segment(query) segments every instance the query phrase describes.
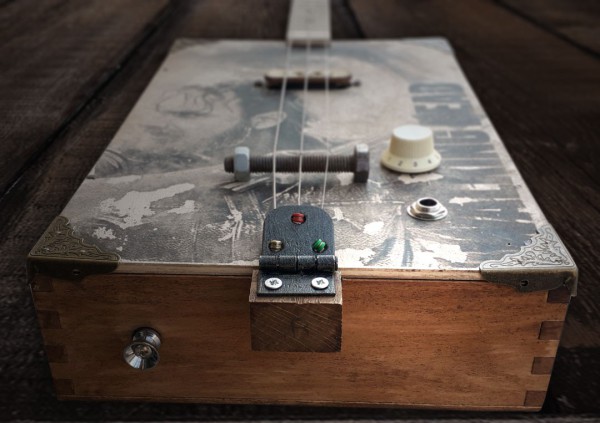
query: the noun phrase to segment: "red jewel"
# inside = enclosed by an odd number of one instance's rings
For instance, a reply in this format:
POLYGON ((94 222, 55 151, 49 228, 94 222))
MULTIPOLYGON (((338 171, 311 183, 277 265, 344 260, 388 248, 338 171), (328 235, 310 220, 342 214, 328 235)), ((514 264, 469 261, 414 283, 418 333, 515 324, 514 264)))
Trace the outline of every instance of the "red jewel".
POLYGON ((293 213, 291 217, 291 221, 296 224, 303 224, 305 221, 305 215, 302 213, 293 213))

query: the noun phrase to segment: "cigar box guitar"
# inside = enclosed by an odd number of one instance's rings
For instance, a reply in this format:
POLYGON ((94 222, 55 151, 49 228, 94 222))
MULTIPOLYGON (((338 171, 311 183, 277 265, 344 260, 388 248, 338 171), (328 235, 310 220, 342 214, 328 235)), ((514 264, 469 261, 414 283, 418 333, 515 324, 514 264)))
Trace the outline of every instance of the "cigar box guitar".
POLYGON ((376 41, 330 41, 327 2, 312 0, 293 3, 286 42, 179 40, 81 187, 31 251, 28 260, 32 290, 57 394, 62 399, 82 399, 375 406, 502 410, 538 410, 543 403, 569 299, 576 291, 577 266, 539 209, 459 67, 446 40, 434 38, 376 41))

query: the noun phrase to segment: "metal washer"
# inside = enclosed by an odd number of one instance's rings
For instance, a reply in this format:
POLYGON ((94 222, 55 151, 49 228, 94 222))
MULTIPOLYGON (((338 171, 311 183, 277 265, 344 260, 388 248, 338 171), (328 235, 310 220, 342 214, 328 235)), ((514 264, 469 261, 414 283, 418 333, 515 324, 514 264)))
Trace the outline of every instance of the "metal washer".
POLYGON ((430 221, 434 221, 442 219, 446 217, 448 213, 447 208, 434 198, 428 197, 419 199, 408 206, 407 211, 410 216, 416 219, 430 221))

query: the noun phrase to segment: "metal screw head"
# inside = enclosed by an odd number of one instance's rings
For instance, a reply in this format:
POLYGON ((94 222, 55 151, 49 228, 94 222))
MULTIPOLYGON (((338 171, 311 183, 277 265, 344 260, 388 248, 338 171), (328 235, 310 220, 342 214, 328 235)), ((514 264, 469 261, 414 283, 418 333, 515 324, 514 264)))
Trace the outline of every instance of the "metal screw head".
POLYGON ((283 284, 282 280, 278 278, 273 277, 271 278, 266 279, 264 283, 267 288, 272 290, 276 290, 281 288, 283 284))
POLYGON ((317 278, 313 278, 311 282, 311 286, 315 289, 321 290, 325 289, 329 286, 329 282, 327 278, 323 277, 315 277, 317 278))

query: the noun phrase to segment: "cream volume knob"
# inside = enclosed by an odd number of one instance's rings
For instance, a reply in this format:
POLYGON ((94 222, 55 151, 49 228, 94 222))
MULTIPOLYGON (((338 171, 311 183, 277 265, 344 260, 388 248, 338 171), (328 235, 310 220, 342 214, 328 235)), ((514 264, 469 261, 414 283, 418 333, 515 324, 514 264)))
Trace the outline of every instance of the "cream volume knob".
POLYGON ((382 165, 396 172, 409 173, 420 173, 430 171, 438 167, 441 162, 441 156, 434 148, 433 133, 431 129, 427 127, 416 125, 404 125, 394 129, 388 149, 383 154, 381 160, 382 165))

